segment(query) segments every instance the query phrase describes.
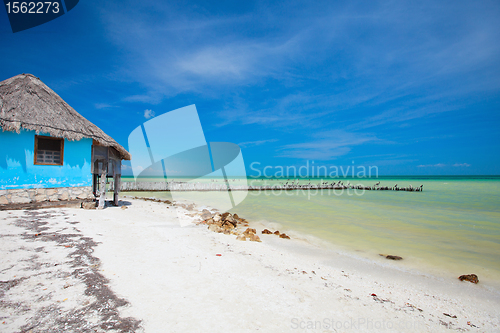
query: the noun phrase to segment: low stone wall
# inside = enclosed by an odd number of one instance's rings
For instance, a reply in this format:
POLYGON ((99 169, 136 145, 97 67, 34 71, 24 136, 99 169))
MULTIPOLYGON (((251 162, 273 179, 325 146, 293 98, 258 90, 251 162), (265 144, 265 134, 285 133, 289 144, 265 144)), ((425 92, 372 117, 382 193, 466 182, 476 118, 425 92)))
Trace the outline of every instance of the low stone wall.
POLYGON ((92 188, 89 186, 87 187, 73 187, 51 188, 25 189, 18 189, 0 190, 0 207, 3 206, 34 203, 45 202, 57 202, 64 201, 85 200, 94 199, 94 196, 92 192, 92 188))

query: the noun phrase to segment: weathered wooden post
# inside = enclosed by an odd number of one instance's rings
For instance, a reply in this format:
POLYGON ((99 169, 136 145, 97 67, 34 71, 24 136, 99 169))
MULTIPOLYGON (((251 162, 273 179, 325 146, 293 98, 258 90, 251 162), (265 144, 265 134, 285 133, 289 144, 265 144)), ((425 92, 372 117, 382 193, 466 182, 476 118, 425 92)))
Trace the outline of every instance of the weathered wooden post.
POLYGON ((121 160, 115 160, 113 163, 113 168, 114 188, 114 197, 113 204, 118 207, 119 201, 119 194, 121 187, 121 160))
POLYGON ((107 176, 112 177, 114 182, 113 197, 112 203, 117 206, 119 202, 119 195, 121 188, 121 162, 123 155, 117 150, 115 148, 101 145, 98 142, 94 141, 92 147, 92 162, 93 184, 95 190, 94 194, 98 202, 98 208, 102 210, 105 206, 106 194, 107 176), (96 178, 100 178, 99 182, 96 178))
POLYGON ((99 188, 100 192, 99 203, 98 209, 103 209, 105 205, 106 193, 106 181, 108 164, 106 160, 105 162, 99 162, 100 170, 101 174, 100 179, 100 184, 99 188))

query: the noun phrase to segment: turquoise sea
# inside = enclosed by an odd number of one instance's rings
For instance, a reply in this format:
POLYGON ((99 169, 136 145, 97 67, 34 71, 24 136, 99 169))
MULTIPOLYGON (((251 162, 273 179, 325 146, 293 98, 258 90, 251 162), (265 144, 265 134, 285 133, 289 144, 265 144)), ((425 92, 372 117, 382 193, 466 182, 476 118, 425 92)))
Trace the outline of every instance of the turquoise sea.
MULTIPOLYGON (((423 192, 381 191, 343 191, 337 190, 309 191, 273 191, 249 192, 246 198, 231 211, 253 222, 261 222, 310 241, 364 258, 410 270, 438 276, 455 278, 463 274, 475 273, 484 284, 500 292, 500 176, 416 176, 412 177, 379 177, 375 179, 320 179, 311 179, 312 184, 322 181, 331 181, 372 186, 379 181, 381 186, 423 186, 423 192), (389 263, 378 254, 391 254, 401 256, 405 260, 389 263)), ((218 197, 213 191, 197 194, 191 193, 189 198, 207 205, 217 205, 218 197)), ((283 183, 287 179, 261 179, 247 178, 247 182, 254 185, 283 183)), ((169 192, 138 192, 130 195, 164 198, 171 197, 169 192)), ((236 179, 232 184, 243 184, 246 179, 236 179)), ((309 184, 309 179, 299 179, 300 184, 309 184)))

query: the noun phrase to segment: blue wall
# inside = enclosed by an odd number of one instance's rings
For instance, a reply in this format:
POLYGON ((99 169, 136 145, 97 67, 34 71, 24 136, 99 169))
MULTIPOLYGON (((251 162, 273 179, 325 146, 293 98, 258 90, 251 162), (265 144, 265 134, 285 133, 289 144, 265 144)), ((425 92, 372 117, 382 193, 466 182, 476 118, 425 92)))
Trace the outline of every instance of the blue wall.
POLYGON ((35 131, 23 131, 19 134, 12 132, 2 132, 0 129, 0 190, 24 188, 46 188, 92 186, 91 164, 91 153, 92 139, 83 139, 79 141, 71 141, 65 140, 64 145, 64 164, 60 166, 34 165, 34 155, 35 131))

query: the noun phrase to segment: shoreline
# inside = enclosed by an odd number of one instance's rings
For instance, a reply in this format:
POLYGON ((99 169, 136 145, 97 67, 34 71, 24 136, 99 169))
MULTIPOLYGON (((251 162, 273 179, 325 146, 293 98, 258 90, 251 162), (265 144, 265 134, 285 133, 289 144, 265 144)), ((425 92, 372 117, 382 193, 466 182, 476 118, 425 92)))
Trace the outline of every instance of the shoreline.
MULTIPOLYGON (((413 275, 424 276, 453 283, 458 279, 459 275, 477 273, 478 269, 473 269, 459 273, 453 271, 449 269, 444 270, 437 268, 433 265, 426 263, 424 259, 416 257, 404 257, 403 260, 390 260, 385 258, 386 255, 398 255, 398 253, 392 253, 381 254, 374 251, 359 249, 351 249, 341 245, 333 243, 332 241, 318 237, 309 233, 295 230, 287 227, 278 222, 274 222, 263 220, 249 222, 253 228, 268 229, 276 229, 283 230, 287 235, 291 236, 294 240, 301 241, 314 247, 317 247, 319 252, 328 252, 353 259, 359 262, 364 262, 371 263, 382 269, 390 269, 413 275)), ((484 278, 484 275, 478 273, 481 283, 481 287, 488 291, 496 294, 500 298, 500 283, 494 284, 494 280, 490 278, 484 278)))
MULTIPOLYGON (((356 260, 338 253, 328 252, 303 240, 279 238, 273 235, 258 234, 262 242, 238 241, 235 237, 209 231, 206 226, 193 224, 198 217, 185 215, 201 213, 202 206, 196 207, 194 213, 180 208, 181 216, 191 223, 181 227, 171 206, 156 202, 123 198, 120 207, 109 207, 103 210, 51 209, 43 211, 64 213, 74 224, 68 225, 66 220, 48 221, 46 226, 61 229, 62 225, 76 228, 97 244, 92 255, 100 260, 99 271, 110 282, 106 284, 119 298, 126 300, 130 305, 118 307, 120 317, 141 321, 142 328, 133 331, 191 331, 203 328, 209 331, 244 331, 260 329, 267 331, 402 331, 447 331, 451 329, 470 331, 494 331, 499 329, 500 299, 483 290, 481 286, 459 281, 449 282, 378 267, 372 263, 356 260)), ((6 270, 2 261, 0 280, 4 281, 23 271, 6 270)), ((22 287, 22 283, 8 292, 4 297, 16 297, 15 289, 22 287)), ((60 246, 47 251, 62 258, 60 246)), ((15 321, 3 325, 7 332, 14 330, 15 321)), ((0 212, 1 221, 6 221, 7 212, 0 212)), ((78 300, 78 293, 69 296, 78 300)), ((8 226, 10 234, 16 228, 8 226)), ((18 212, 20 218, 25 212, 18 212)))
MULTIPOLYGON (((297 229, 290 225, 283 224, 279 221, 273 221, 261 219, 254 219, 249 221, 251 227, 257 229, 259 237, 260 235, 260 230, 267 228, 273 231, 279 230, 296 239, 300 239, 322 249, 355 259, 364 262, 368 261, 375 263, 382 268, 392 268, 398 271, 419 275, 427 276, 445 280, 452 284, 460 275, 473 274, 477 274, 481 282, 481 286, 500 297, 500 281, 494 278, 498 276, 498 272, 489 273, 488 268, 481 266, 472 264, 470 268, 460 268, 448 266, 438 266, 435 261, 426 261, 433 258, 414 256, 409 253, 402 254, 396 250, 389 253, 380 252, 374 249, 359 247, 349 247, 342 244, 335 243, 332 239, 324 238, 314 235, 304 230, 297 229), (387 260, 379 254, 390 255, 403 256, 403 260, 397 261, 387 260)), ((126 197, 141 199, 164 201, 166 199, 153 196, 142 197, 126 195, 126 197)), ((192 203, 185 199, 185 204, 192 203)))

